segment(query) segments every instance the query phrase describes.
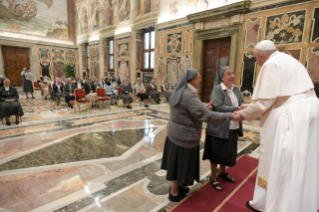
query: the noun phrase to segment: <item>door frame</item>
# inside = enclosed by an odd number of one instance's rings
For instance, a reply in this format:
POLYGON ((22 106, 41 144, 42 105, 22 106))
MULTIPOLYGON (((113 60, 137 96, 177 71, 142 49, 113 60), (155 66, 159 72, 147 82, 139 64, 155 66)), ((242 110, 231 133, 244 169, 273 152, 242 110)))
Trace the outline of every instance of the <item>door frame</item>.
POLYGON ((15 41, 5 40, 7 39, 1 40, 0 38, 0 75, 3 75, 5 78, 4 63, 3 59, 4 59, 2 50, 2 46, 16 47, 21 48, 28 48, 29 50, 29 59, 30 69, 33 74, 33 78, 36 79, 40 78, 39 77, 38 75, 37 62, 37 47, 36 43, 32 43, 30 42, 28 43, 19 41, 15 41))
MULTIPOLYGON (((193 67, 198 70, 199 70, 201 75, 203 74, 203 69, 204 63, 202 58, 204 58, 204 41, 224 38, 231 37, 230 55, 229 66, 234 70, 235 76, 235 83, 239 77, 238 72, 240 49, 240 45, 241 41, 243 24, 241 23, 222 28, 213 29, 207 30, 199 30, 195 31, 194 36, 194 55, 197 55, 197 58, 193 57, 193 67)), ((202 97, 202 82, 198 90, 198 94, 202 97)))

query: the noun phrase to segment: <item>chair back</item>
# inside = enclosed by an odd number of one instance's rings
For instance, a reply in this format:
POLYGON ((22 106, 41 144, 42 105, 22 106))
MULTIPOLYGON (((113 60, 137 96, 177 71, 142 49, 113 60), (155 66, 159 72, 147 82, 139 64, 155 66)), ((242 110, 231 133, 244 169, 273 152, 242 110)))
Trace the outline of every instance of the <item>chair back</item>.
POLYGON ((75 98, 76 99, 81 99, 86 97, 85 92, 85 90, 83 89, 76 89, 74 90, 75 98))
POLYGON ((161 87, 161 91, 163 94, 163 85, 159 86, 161 87))
POLYGON ((149 87, 148 83, 145 87, 146 91, 146 93, 149 93, 149 87))
POLYGON ((98 97, 104 97, 105 95, 105 89, 103 88, 97 88, 96 91, 98 97))
POLYGON ((117 89, 118 93, 118 96, 120 96, 121 91, 121 87, 119 85, 117 89))
POLYGON ((48 84, 49 92, 51 89, 51 83, 48 84))
POLYGON ((33 83, 35 88, 41 88, 39 84, 35 81, 34 83, 33 83))

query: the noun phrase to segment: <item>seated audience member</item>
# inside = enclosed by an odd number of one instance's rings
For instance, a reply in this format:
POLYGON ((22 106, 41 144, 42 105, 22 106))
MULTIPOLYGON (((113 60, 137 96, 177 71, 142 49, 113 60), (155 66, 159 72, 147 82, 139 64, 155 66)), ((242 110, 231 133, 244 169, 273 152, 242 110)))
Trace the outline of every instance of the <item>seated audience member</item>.
POLYGON ((80 77, 77 76, 76 79, 75 84, 74 82, 76 89, 83 89, 84 88, 84 84, 80 78, 80 77))
POLYGON ((57 102, 57 105, 60 105, 60 101, 62 97, 64 97, 63 91, 64 87, 64 85, 61 80, 61 79, 57 77, 55 83, 53 83, 53 87, 54 97, 57 102))
POLYGON ((96 80, 96 76, 93 76, 91 83, 92 84, 94 84, 95 86, 96 80))
POLYGON ((121 85, 121 89, 120 96, 122 99, 123 100, 123 104, 126 104, 126 106, 129 110, 130 109, 132 108, 130 104, 133 102, 132 95, 132 88, 127 84, 127 80, 123 80, 123 84, 121 85))
POLYGON ((166 79, 164 85, 163 84, 163 89, 164 95, 167 101, 168 102, 171 95, 171 87, 168 81, 168 79, 166 79))
POLYGON ((97 101, 98 97, 97 95, 95 86, 91 84, 91 80, 89 77, 86 81, 85 85, 84 83, 84 88, 86 95, 87 99, 91 101, 92 105, 92 106, 96 106, 97 105, 97 101))
POLYGON ((119 76, 116 78, 117 85, 120 86, 121 84, 121 80, 119 76))
POLYGON ((111 100, 111 103, 112 105, 117 104, 117 96, 115 92, 115 89, 113 85, 107 77, 105 80, 105 82, 104 87, 106 95, 110 96, 111 100))
POLYGON ((66 80, 64 74, 60 77, 61 84, 62 82, 64 86, 66 84, 66 80))
POLYGON ((56 100, 55 99, 55 94, 53 88, 53 84, 55 84, 58 77, 54 80, 54 81, 50 83, 51 85, 51 89, 49 91, 52 101, 56 100))
POLYGON ((41 88, 41 94, 43 94, 45 100, 47 100, 47 96, 49 95, 48 80, 48 79, 46 76, 41 78, 40 76, 40 81, 39 79, 38 83, 41 88))
MULTIPOLYGON (((101 88, 102 86, 98 79, 95 79, 95 84, 94 84, 96 88, 101 88)), ((104 86, 103 85, 103 87, 104 87, 104 86)))
POLYGON ((149 93, 153 99, 154 99, 157 104, 161 103, 160 102, 160 94, 157 90, 157 85, 155 83, 155 79, 153 79, 149 85, 148 88, 149 93))
POLYGON ((74 91, 76 88, 74 84, 72 82, 71 78, 67 78, 67 83, 64 87, 64 88, 63 92, 65 97, 65 101, 68 105, 69 107, 73 109, 74 102, 75 98, 74 91))
POLYGON ((137 95, 141 100, 142 101, 144 102, 144 106, 147 107, 148 107, 148 93, 147 95, 146 90, 143 84, 142 85, 142 81, 140 78, 138 82, 135 86, 136 93, 137 95))
POLYGON ((1 120, 5 117, 7 125, 11 125, 9 118, 12 114, 16 116, 16 124, 19 124, 19 116, 23 116, 25 114, 24 113, 20 104, 18 100, 19 100, 19 96, 18 92, 16 88, 10 85, 10 80, 8 79, 4 79, 3 84, 5 85, 0 87, 0 116, 1 120))
POLYGON ((103 88, 104 88, 105 80, 105 79, 108 77, 104 76, 101 81, 100 83, 103 88))
POLYGON ((316 94, 316 95, 319 99, 319 82, 317 83, 315 83, 314 86, 314 90, 316 94))

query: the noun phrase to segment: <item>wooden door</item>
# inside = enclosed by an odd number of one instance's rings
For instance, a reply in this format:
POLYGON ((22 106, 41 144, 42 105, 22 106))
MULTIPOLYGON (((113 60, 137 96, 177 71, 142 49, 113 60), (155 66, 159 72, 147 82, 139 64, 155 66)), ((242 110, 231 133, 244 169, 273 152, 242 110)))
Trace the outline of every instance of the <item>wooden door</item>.
POLYGON ((204 42, 203 63, 202 87, 202 91, 201 98, 203 102, 209 102, 210 100, 210 95, 212 91, 214 84, 214 82, 216 75, 219 66, 228 66, 229 64, 230 50, 231 38, 226 38, 222 39, 208 40, 204 42))
POLYGON ((3 46, 2 49, 4 61, 5 75, 5 76, 9 78, 11 82, 11 85, 16 86, 22 86, 23 78, 21 75, 21 73, 24 67, 30 68, 29 53, 29 49, 27 48, 23 48, 13 47, 3 46))

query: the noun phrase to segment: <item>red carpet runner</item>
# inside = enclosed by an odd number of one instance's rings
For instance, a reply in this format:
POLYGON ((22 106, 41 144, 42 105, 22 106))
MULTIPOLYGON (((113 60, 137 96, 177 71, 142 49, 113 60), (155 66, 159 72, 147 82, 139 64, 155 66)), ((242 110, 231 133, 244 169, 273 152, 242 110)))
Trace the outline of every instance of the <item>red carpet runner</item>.
POLYGON ((258 164, 258 160, 254 158, 244 155, 237 160, 236 166, 227 169, 228 173, 235 178, 236 182, 235 183, 231 183, 219 178, 219 181, 223 189, 222 191, 218 191, 213 188, 209 182, 206 183, 191 195, 171 209, 171 212, 230 212, 252 212, 244 206, 248 200, 252 200, 257 171, 258 164))

